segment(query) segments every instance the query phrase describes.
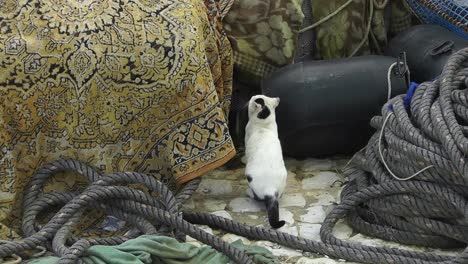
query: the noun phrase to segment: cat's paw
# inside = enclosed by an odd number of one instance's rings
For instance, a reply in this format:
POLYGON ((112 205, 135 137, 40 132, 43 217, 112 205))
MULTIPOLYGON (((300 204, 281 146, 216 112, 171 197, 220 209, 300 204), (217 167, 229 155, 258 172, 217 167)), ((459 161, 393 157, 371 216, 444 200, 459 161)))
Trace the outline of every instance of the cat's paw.
POLYGON ((242 155, 241 161, 244 165, 245 164, 247 163, 247 159, 245 155, 243 157, 242 155))
POLYGON ((250 198, 255 199, 255 197, 252 190, 249 188, 247 188, 246 193, 250 198))

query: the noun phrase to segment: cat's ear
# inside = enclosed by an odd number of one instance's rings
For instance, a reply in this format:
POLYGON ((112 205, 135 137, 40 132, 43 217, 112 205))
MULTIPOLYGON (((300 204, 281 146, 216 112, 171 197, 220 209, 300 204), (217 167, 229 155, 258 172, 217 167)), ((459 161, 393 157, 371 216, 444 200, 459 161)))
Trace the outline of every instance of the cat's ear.
POLYGON ((255 110, 256 108, 258 110, 262 108, 262 105, 255 102, 254 103, 255 110))
POLYGON ((275 99, 274 102, 274 108, 276 108, 279 104, 280 102, 280 98, 279 97, 275 97, 277 98, 273 98, 275 99))

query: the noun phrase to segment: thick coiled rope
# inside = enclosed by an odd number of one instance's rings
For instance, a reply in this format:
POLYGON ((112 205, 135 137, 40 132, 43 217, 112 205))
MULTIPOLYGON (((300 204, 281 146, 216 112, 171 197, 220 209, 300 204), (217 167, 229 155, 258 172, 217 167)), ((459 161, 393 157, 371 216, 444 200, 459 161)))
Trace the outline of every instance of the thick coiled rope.
POLYGON ((190 183, 176 196, 163 184, 158 181, 153 177, 139 173, 117 173, 101 176, 92 168, 81 162, 73 160, 61 160, 45 166, 38 171, 25 191, 23 206, 23 212, 22 231, 27 238, 0 246, 0 257, 4 257, 14 253, 21 253, 52 241, 52 252, 61 257, 59 263, 76 263, 89 246, 96 245, 115 245, 120 244, 133 237, 113 237, 93 239, 73 239, 74 243, 70 247, 66 247, 66 242, 71 235, 72 226, 76 225, 84 211, 89 208, 96 208, 126 221, 146 234, 167 234, 175 230, 173 235, 186 234, 222 252, 232 259, 239 263, 252 263, 250 257, 240 250, 192 225, 184 220, 179 212, 179 205, 190 197, 190 193, 194 191, 201 180, 195 180, 190 183), (90 181, 90 185, 82 192, 77 194, 67 193, 42 193, 42 188, 46 180, 54 174, 63 171, 72 171, 81 174, 90 181), (64 205, 44 226, 36 231, 36 221, 38 214, 49 206, 64 205), (130 184, 141 184, 151 192, 158 193, 156 198, 146 192, 125 186, 130 184))
MULTIPOLYGON (((438 80, 421 84, 412 96, 410 105, 405 105, 403 96, 399 96, 389 101, 382 109, 382 116, 372 118, 371 124, 379 130, 371 139, 364 152, 356 154, 353 164, 355 169, 348 174, 352 180, 342 192, 342 199, 346 200, 348 196, 372 186, 398 181, 404 184, 420 184, 424 190, 427 185, 437 186, 441 190, 431 194, 418 190, 412 193, 398 194, 377 199, 362 204, 351 214, 347 216, 348 221, 357 232, 401 243, 442 248, 464 247, 468 242, 468 223, 466 202, 468 197, 468 86, 468 47, 451 56, 438 80), (449 199, 448 195, 453 196, 457 200, 449 199)), ((468 263, 466 251, 463 257, 464 263, 468 263)))
POLYGON ((362 263, 407 263, 411 264, 454 263, 468 263, 468 249, 457 256, 439 255, 434 253, 404 250, 393 248, 368 246, 339 239, 333 236, 332 231, 336 223, 345 217, 355 230, 368 235, 402 243, 445 248, 466 246, 468 239, 467 225, 468 213, 468 169, 465 157, 467 153, 468 97, 467 87, 464 83, 468 74, 468 47, 452 55, 439 80, 422 84, 416 91, 407 110, 401 96, 392 99, 382 108, 382 116, 373 118, 372 123, 379 130, 371 139, 363 154, 359 152, 352 161, 352 168, 347 171, 349 182, 342 191, 341 201, 327 216, 321 228, 321 242, 310 240, 267 228, 250 226, 225 218, 205 213, 180 212, 180 203, 189 198, 198 185, 200 180, 191 181, 178 195, 174 195, 168 188, 153 177, 138 173, 117 173, 101 176, 89 166, 78 161, 62 160, 47 165, 38 171, 25 191, 23 207, 23 231, 26 239, 0 245, 0 258, 21 253, 45 245, 55 254, 61 257, 59 263, 80 263, 80 258, 91 245, 117 245, 133 237, 124 236, 93 239, 71 237, 71 230, 86 208, 95 208, 122 219, 145 234, 164 234, 179 237, 185 234, 213 247, 226 255, 236 263, 253 263, 252 259, 243 251, 200 229, 195 224, 208 225, 252 239, 268 240, 292 248, 362 263), (90 185, 81 193, 43 193, 42 188, 46 180, 55 173, 68 170, 74 171, 88 178, 90 185), (61 209, 43 226, 38 225, 36 218, 47 207, 62 205, 61 209), (142 184, 157 196, 126 186, 135 183, 142 184), (429 166, 433 166, 406 181, 398 180, 429 166))

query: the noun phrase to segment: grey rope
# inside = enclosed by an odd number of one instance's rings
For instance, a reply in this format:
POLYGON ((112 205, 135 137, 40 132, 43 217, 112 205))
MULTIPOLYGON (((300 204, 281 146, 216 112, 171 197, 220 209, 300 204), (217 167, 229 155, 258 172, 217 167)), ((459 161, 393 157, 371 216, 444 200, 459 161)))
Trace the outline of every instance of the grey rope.
POLYGON ((468 263, 468 248, 457 256, 453 256, 383 247, 368 246, 339 239, 333 236, 332 231, 338 220, 346 218, 355 231, 368 235, 405 244, 444 248, 465 247, 468 240, 468 166, 465 158, 468 151, 467 129, 468 121, 468 87, 464 87, 468 73, 468 47, 452 55, 438 81, 422 83, 413 96, 408 110, 405 106, 401 95, 392 99, 382 108, 382 116, 373 117, 371 124, 378 129, 365 149, 354 156, 346 174, 350 180, 341 193, 341 203, 332 209, 325 219, 320 232, 322 242, 310 240, 267 228, 250 226, 225 218, 205 213, 180 212, 180 204, 187 200, 196 189, 200 180, 193 181, 175 195, 163 184, 154 178, 140 173, 116 173, 101 176, 86 164, 71 160, 61 160, 47 165, 38 171, 25 191, 22 229, 26 238, 0 245, 0 257, 19 256, 26 251, 53 243, 49 250, 60 257, 60 263, 80 263, 88 247, 95 245, 117 245, 133 237, 127 236, 92 239, 71 237, 70 231, 87 208, 98 209, 124 220, 145 234, 188 235, 218 250, 237 263, 253 263, 252 258, 243 251, 200 229, 195 224, 208 225, 252 239, 268 240, 292 248, 362 263, 391 263, 428 264, 468 263), (89 180, 90 184, 84 191, 75 193, 43 193, 42 188, 45 181, 55 173, 68 170, 78 172, 89 180), (62 204, 61 208, 43 227, 37 224, 36 219, 46 208, 62 204), (411 175, 429 165, 434 166, 409 180, 399 180, 391 175, 384 164, 384 160, 390 169, 399 175, 411 175), (154 197, 146 193, 124 185, 135 183, 141 184, 158 195, 154 197))
POLYGON ((183 220, 181 215, 178 211, 178 201, 185 201, 188 197, 188 192, 194 191, 199 180, 193 181, 175 197, 170 190, 154 178, 140 173, 117 173, 101 176, 86 164, 72 160, 61 160, 45 166, 36 173, 26 190, 23 203, 23 218, 22 229, 27 238, 0 246, 0 257, 8 256, 15 252, 23 252, 41 245, 46 245, 48 241, 53 241, 53 252, 60 257, 60 263, 76 263, 90 245, 117 245, 129 239, 129 237, 115 237, 96 239, 77 239, 71 247, 66 247, 65 243, 70 234, 70 230, 77 221, 86 208, 98 208, 121 218, 136 226, 142 233, 155 234, 156 226, 171 227, 167 230, 176 230, 190 236, 219 250, 238 263, 252 263, 251 258, 242 251, 211 235, 183 220), (44 182, 51 176, 59 171, 76 171, 93 182, 82 192, 78 194, 68 194, 50 193, 40 196, 44 182), (39 230, 35 230, 35 221, 40 212, 48 206, 57 205, 61 203, 66 204, 39 230), (153 197, 146 192, 119 185, 141 183, 151 191, 157 193, 157 197, 153 197))
POLYGON ((235 1, 233 0, 223 0, 219 2, 219 14, 222 20, 223 19, 224 19, 226 15, 227 15, 235 1))
MULTIPOLYGON (((352 163, 354 167, 348 171, 348 176, 352 179, 342 192, 342 199, 346 200, 348 196, 365 189, 370 186, 380 185, 400 180, 404 184, 421 183, 424 187, 429 184, 444 187, 444 192, 459 196, 457 202, 442 197, 445 193, 430 195, 419 192, 383 197, 361 204, 353 214, 348 215, 347 219, 355 231, 400 243, 445 248, 464 247, 468 242, 468 221, 466 217, 468 192, 468 166, 466 162, 468 151, 468 144, 466 127, 468 123, 468 87, 466 83, 468 76, 468 47, 451 56, 440 77, 436 81, 423 83, 416 89, 408 109, 405 107, 403 95, 389 101, 382 109, 382 116, 374 117, 371 124, 379 130, 372 138, 366 148, 365 153, 358 153, 352 163), (402 179, 394 176, 393 172, 399 175, 413 175, 402 179), (385 142, 379 139, 382 134, 385 142)), ((468 263, 467 250, 452 263, 468 263)))

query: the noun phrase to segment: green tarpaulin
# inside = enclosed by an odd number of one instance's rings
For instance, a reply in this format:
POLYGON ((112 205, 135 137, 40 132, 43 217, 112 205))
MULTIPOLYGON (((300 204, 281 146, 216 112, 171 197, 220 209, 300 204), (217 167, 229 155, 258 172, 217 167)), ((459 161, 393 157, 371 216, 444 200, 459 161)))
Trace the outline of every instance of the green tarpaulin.
MULTIPOLYGON (((169 264, 217 264, 232 263, 229 258, 208 246, 198 247, 188 243, 181 243, 172 237, 143 235, 135 239, 130 240, 118 246, 93 246, 88 249, 85 256, 81 259, 88 264, 150 264, 154 263, 169 264)), ((253 257, 255 263, 259 264, 276 263, 281 263, 266 249, 259 246, 254 246, 244 245, 240 239, 230 244, 238 248, 244 249, 249 255, 253 257)), ((58 257, 45 257, 29 262, 31 264, 54 264, 58 263, 58 257)))

